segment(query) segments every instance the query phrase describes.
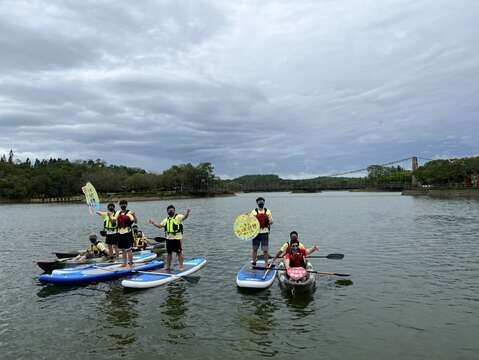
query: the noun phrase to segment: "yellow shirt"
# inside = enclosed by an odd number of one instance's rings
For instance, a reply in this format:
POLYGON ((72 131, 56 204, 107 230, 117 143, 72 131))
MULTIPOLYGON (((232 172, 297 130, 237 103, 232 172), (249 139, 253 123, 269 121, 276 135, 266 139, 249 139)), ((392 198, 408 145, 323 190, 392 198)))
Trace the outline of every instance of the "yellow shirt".
MULTIPOLYGON (((289 242, 287 242, 283 244, 280 249, 281 253, 283 253, 283 254, 287 251, 289 244, 289 242)), ((299 244, 299 248, 304 249, 306 249, 304 245, 300 242, 299 244)))
MULTIPOLYGON (((179 233, 173 234, 167 233, 165 237, 169 240, 181 240, 183 239, 183 235, 181 232, 177 232, 179 233)), ((176 216, 175 218, 178 224, 181 224, 185 216, 181 214, 176 214, 176 216)), ((165 230, 168 218, 166 218, 162 220, 159 225, 161 226, 165 226, 165 230)))
MULTIPOLYGON (((256 209, 252 210, 250 214, 254 216, 255 216, 258 214, 262 214, 265 213, 264 209, 259 209, 258 207, 258 213, 256 211, 256 209)), ((266 214, 268 216, 270 224, 273 222, 271 210, 267 209, 266 214)), ((269 228, 267 227, 265 228, 261 228, 259 232, 260 233, 269 233, 269 228)))

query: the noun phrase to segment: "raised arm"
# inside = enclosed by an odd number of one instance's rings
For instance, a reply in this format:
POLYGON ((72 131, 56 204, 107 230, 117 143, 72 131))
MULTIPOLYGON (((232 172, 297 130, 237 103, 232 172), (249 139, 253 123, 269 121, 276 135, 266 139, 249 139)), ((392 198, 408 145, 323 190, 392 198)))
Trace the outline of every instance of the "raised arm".
POLYGON ((317 251, 321 250, 320 249, 317 245, 314 245, 313 247, 306 249, 306 254, 309 255, 314 252, 317 251))
POLYGON ((192 209, 188 208, 185 215, 184 216, 183 220, 182 221, 186 220, 189 216, 191 212, 191 210, 192 209))
POLYGON ((164 225, 159 224, 155 223, 152 219, 149 219, 149 224, 150 224, 160 229, 165 227, 164 226, 164 225))

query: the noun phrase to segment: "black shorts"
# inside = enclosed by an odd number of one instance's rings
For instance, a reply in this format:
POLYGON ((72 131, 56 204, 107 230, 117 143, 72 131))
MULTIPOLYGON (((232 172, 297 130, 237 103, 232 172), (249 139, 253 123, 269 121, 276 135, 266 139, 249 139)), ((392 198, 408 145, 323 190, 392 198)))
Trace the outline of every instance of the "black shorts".
POLYGON ((118 246, 120 249, 127 250, 131 249, 134 241, 132 232, 127 232, 129 233, 122 234, 118 234, 118 246))
POLYGON ((105 241, 107 245, 118 245, 118 234, 116 233, 112 234, 107 234, 106 237, 105 241))
POLYGON ((168 240, 167 238, 166 243, 166 250, 168 254, 171 254, 173 252, 180 254, 182 251, 181 240, 168 240))
POLYGON ((269 233, 259 233, 252 241, 252 245, 253 249, 257 251, 260 247, 263 252, 267 252, 268 251, 269 239, 269 233))

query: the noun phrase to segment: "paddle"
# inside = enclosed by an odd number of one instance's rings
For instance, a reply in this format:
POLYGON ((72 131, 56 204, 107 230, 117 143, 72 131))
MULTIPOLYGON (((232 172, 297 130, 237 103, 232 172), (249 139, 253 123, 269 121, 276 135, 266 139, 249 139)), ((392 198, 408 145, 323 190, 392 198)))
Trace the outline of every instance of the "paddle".
MULTIPOLYGON (((322 275, 331 275, 343 277, 347 277, 351 275, 350 274, 346 274, 330 272, 323 272, 311 270, 304 270, 307 272, 312 273, 316 273, 322 275)), ((258 270, 269 270, 273 268, 257 267, 253 267, 253 269, 258 270)), ((275 269, 278 271, 286 271, 286 269, 275 269)))
POLYGON ((166 238, 164 237, 154 237, 153 240, 160 243, 163 242, 167 241, 166 240, 166 238))
POLYGON ((87 205, 89 209, 90 215, 93 215, 100 210, 100 201, 97 193, 96 190, 93 185, 89 182, 87 182, 85 186, 82 187, 82 190, 85 196, 85 200, 87 205))
POLYGON ((200 278, 199 276, 183 275, 172 274, 164 272, 144 271, 135 271, 135 270, 132 272, 138 273, 145 274, 162 275, 169 276, 181 279, 186 281, 190 283, 194 283, 195 284, 199 282, 200 278))
POLYGON ((344 254, 340 254, 332 253, 334 254, 329 254, 325 256, 307 256, 308 260, 310 258, 320 258, 335 259, 339 260, 344 258, 344 254))

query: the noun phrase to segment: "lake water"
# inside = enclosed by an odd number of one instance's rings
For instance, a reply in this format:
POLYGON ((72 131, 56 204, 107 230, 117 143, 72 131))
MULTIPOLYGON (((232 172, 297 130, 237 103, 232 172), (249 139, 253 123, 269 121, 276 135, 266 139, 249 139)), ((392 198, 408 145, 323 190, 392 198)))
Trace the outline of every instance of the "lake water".
POLYGON ((407 197, 394 193, 325 192, 317 194, 266 193, 266 207, 272 210, 274 221, 270 241, 275 249, 288 239, 289 231, 299 231, 301 241, 308 245, 319 244, 322 254, 345 253, 344 260, 314 259, 315 267, 320 270, 350 273, 353 286, 337 286, 335 277, 319 277, 316 291, 310 296, 292 297, 282 293, 276 281, 270 289, 256 293, 241 293, 235 286, 236 272, 250 257, 250 243, 236 239, 232 232, 232 223, 237 215, 254 207, 257 194, 243 194, 235 197, 130 203, 130 208, 137 212, 140 225, 148 236, 162 235, 147 223, 148 218, 163 218, 171 201, 181 213, 191 206, 192 215, 185 223, 185 257, 205 256, 209 264, 198 273, 202 278, 196 285, 181 281, 143 291, 123 291, 119 280, 78 287, 43 286, 36 280, 41 271, 34 262, 53 258, 52 251, 79 249, 88 246, 88 233, 101 229, 101 218, 89 216, 85 205, 0 205, 0 284, 0 359, 115 359, 119 358, 140 359, 165 357, 179 359, 307 358, 316 359, 479 359, 479 202, 471 200, 445 200, 407 197))

